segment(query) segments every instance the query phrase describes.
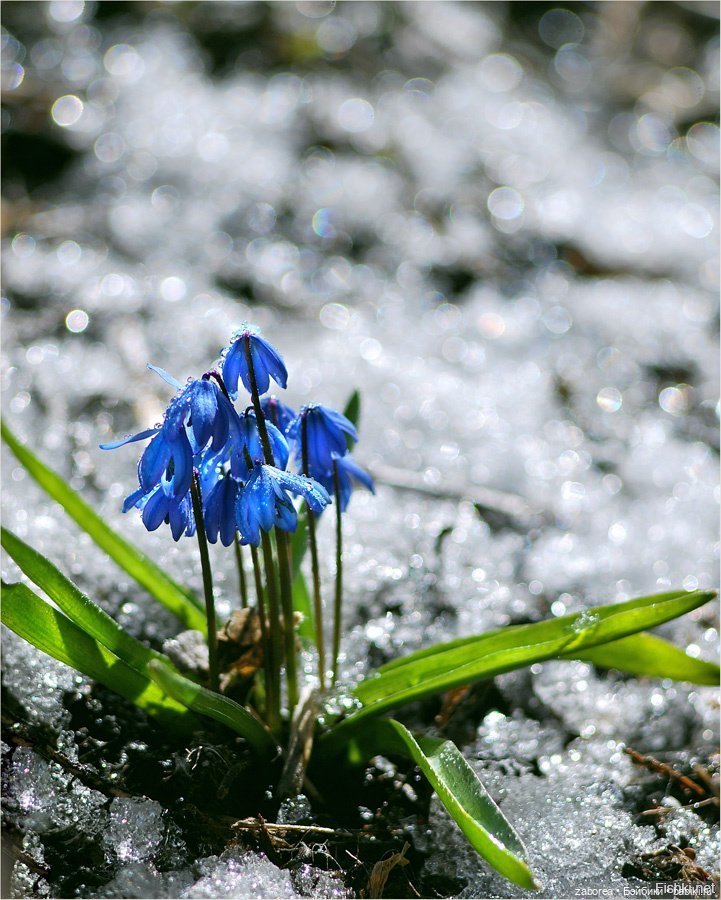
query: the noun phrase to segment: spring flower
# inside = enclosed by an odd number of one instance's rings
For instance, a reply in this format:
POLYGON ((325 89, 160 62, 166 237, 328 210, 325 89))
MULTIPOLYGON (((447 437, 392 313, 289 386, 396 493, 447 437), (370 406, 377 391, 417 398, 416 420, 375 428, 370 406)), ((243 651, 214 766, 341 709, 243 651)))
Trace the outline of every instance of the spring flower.
POLYGON ((281 432, 285 433, 290 424, 296 416, 296 412, 273 395, 264 397, 260 402, 262 409, 267 421, 277 427, 281 432))
MULTIPOLYGON (((246 482, 253 468, 257 462, 264 462, 264 454, 255 413, 251 408, 240 415, 236 414, 235 419, 231 427, 233 432, 229 442, 231 470, 233 475, 246 482)), ((281 431, 268 421, 266 426, 275 464, 278 468, 285 469, 289 456, 289 446, 281 431)))
POLYGON ((127 497, 123 505, 123 513, 134 507, 142 510, 142 521, 148 531, 155 531, 163 522, 170 525, 173 540, 178 541, 183 534, 191 536, 195 533, 195 523, 190 496, 186 493, 183 497, 176 497, 171 483, 163 479, 147 493, 142 487, 127 497))
POLYGON ((256 464, 246 484, 238 493, 236 505, 236 524, 244 539, 249 543, 257 546, 260 541, 260 530, 269 532, 274 526, 285 531, 295 531, 297 524, 297 514, 289 494, 303 496, 312 510, 319 514, 331 501, 326 489, 313 480, 306 477, 289 473, 268 465, 256 464))
POLYGON ((215 544, 219 536, 223 545, 227 547, 233 543, 237 529, 235 518, 236 502, 241 483, 228 473, 221 476, 209 492, 203 495, 203 518, 208 541, 215 544))
POLYGON ((302 407, 299 414, 288 427, 287 434, 295 443, 296 458, 303 464, 302 444, 304 435, 307 443, 307 474, 319 479, 323 477, 332 469, 333 455, 340 457, 347 453, 348 447, 346 436, 354 442, 358 440, 357 432, 350 420, 337 411, 319 404, 309 404, 302 407))
MULTIPOLYGON (((347 508, 354 486, 354 482, 358 482, 372 493, 376 493, 372 477, 354 461, 350 455, 338 456, 333 454, 333 467, 337 470, 340 505, 341 511, 345 512, 347 508)), ((332 495, 335 490, 334 470, 332 469, 317 479, 332 495)))
POLYGON ((138 471, 140 485, 146 495, 165 478, 166 492, 171 484, 175 499, 181 498, 189 491, 195 457, 210 443, 213 450, 219 450, 228 441, 231 419, 237 414, 210 372, 184 386, 160 367, 148 366, 179 392, 169 403, 161 426, 149 429, 116 442, 100 445, 102 449, 110 450, 137 441, 152 437, 139 462, 138 471))
POLYGON ((235 334, 222 364, 224 381, 231 397, 235 400, 238 394, 238 384, 240 379, 249 393, 253 394, 253 385, 249 369, 247 353, 249 348, 252 360, 257 390, 260 396, 268 391, 271 377, 282 389, 287 385, 287 371, 282 358, 276 349, 257 333, 245 328, 235 334))

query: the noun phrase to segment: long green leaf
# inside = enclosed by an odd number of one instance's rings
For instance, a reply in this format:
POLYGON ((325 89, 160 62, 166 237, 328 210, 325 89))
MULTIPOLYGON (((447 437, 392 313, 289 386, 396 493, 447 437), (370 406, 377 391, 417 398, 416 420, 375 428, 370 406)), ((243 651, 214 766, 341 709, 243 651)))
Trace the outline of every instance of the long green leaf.
POLYGON ((682 649, 655 635, 647 633, 640 633, 606 644, 589 649, 573 656, 565 655, 561 658, 575 658, 605 668, 613 668, 633 675, 657 678, 668 678, 679 681, 686 681, 701 685, 718 686, 721 673, 717 664, 688 656, 682 649))
POLYGON ((302 618, 297 630, 298 635, 302 640, 308 644, 313 644, 315 640, 315 628, 313 616, 312 602, 305 578, 300 571, 295 577, 292 588, 293 598, 293 605, 294 611, 300 613, 302 618))
POLYGON ((358 733, 349 749, 361 761, 377 755, 396 755, 409 758, 419 767, 438 795, 444 806, 459 826, 474 849, 496 870, 515 884, 527 890, 538 889, 528 862, 526 850, 520 838, 455 745, 451 741, 425 737, 416 737, 397 721, 388 719, 370 723, 358 733))
POLYGON ((47 559, 7 529, 0 528, 0 539, 2 546, 27 576, 51 598, 64 613, 84 631, 111 651, 128 665, 142 673, 150 660, 155 659, 172 667, 170 660, 162 654, 148 648, 122 629, 118 623, 88 597, 84 594, 47 559))
POLYGON ((205 616, 200 602, 187 590, 170 579, 168 575, 135 547, 118 534, 55 472, 38 459, 25 445, 21 443, 4 422, 0 422, 1 436, 13 453, 43 490, 56 500, 101 549, 155 598, 178 617, 186 627, 206 632, 205 616))
MULTIPOLYGON (((357 427, 360 419, 361 405, 361 398, 359 390, 354 390, 346 404, 343 413, 351 422, 353 425, 357 427)), ((352 445, 352 441, 347 437, 349 449, 352 445)))
POLYGON ((228 727, 244 738, 258 753, 269 761, 277 755, 277 746, 270 733, 259 720, 236 702, 225 696, 211 692, 170 669, 158 661, 150 661, 148 668, 150 675, 163 690, 182 704, 195 712, 212 719, 228 727))
MULTIPOLYGON (((24 583, 3 585, 1 614, 3 624, 40 650, 103 684, 154 717, 162 727, 177 732, 189 732, 198 727, 198 721, 184 706, 166 694, 149 678, 129 666, 64 615, 44 601, 24 583)), ((155 661, 154 665, 166 668, 162 663, 155 661)))
POLYGON ((324 739, 331 741, 340 739, 367 718, 424 697, 555 657, 578 658, 582 652, 656 626, 701 606, 715 595, 708 592, 672 592, 639 598, 624 603, 592 608, 584 612, 530 625, 512 626, 482 635, 470 641, 464 640, 421 651, 387 665, 357 686, 354 692, 360 708, 338 724, 324 739))
MULTIPOLYGON (((718 664, 689 657, 684 651, 662 638, 646 633, 639 633, 589 649, 559 654, 558 659, 587 661, 604 668, 614 668, 633 675, 660 678, 670 678, 702 685, 718 685, 721 674, 718 664)), ((502 634, 505 628, 494 631, 437 644, 414 653, 391 661, 379 669, 380 674, 409 665, 414 665, 420 660, 439 655, 460 647, 474 647, 481 651, 490 637, 502 634)), ((687 592, 674 592, 674 595, 683 595, 687 592)))

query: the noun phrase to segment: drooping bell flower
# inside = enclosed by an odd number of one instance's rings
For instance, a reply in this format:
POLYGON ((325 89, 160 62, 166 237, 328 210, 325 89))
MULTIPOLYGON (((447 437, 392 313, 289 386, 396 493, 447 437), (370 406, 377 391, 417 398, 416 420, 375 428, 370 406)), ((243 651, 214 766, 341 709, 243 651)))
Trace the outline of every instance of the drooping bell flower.
POLYGON ((183 535, 192 536, 196 529, 191 500, 189 494, 179 497, 175 496, 172 484, 164 479, 147 493, 142 487, 127 497, 123 505, 123 513, 133 508, 141 509, 143 523, 148 531, 155 531, 162 523, 169 524, 174 541, 178 541, 183 535))
POLYGON ((337 469, 339 499, 340 498, 340 510, 345 513, 356 482, 368 489, 371 493, 375 494, 375 487, 371 475, 359 466, 350 455, 338 456, 333 454, 333 465, 330 471, 317 479, 333 497, 335 490, 335 473, 337 469))
POLYGON ((232 399, 237 399, 239 381, 241 381, 249 393, 253 394, 253 384, 248 362, 248 352, 251 356, 258 395, 265 394, 269 389, 271 377, 282 389, 287 386, 287 370, 280 354, 270 343, 249 327, 245 327, 235 334, 227 351, 224 356, 222 367, 223 380, 232 399))
POLYGON ((188 382, 185 386, 159 367, 148 366, 181 393, 172 398, 166 410, 162 425, 115 442, 100 445, 101 449, 109 450, 137 441, 152 438, 143 453, 138 465, 139 484, 146 495, 165 478, 166 490, 171 489, 175 498, 182 498, 190 488, 194 459, 210 444, 213 450, 220 450, 228 440, 231 417, 235 414, 230 402, 210 373, 188 382))
POLYGON ((287 433, 294 443, 296 458, 303 469, 305 465, 303 458, 303 440, 307 446, 307 475, 320 479, 331 471, 334 454, 339 457, 347 454, 348 446, 346 435, 353 443, 358 440, 356 429, 347 417, 337 411, 319 404, 311 403, 302 407, 299 413, 289 426, 287 433))
POLYGON ((273 395, 262 397, 260 403, 261 407, 268 423, 272 424, 284 433, 296 416, 296 412, 291 408, 273 395))
MULTIPOLYGON (((237 413, 232 427, 233 433, 229 443, 231 472, 237 478, 243 481, 248 479, 256 463, 265 461, 264 453, 255 412, 250 408, 238 416, 237 413)), ((285 469, 290 453, 288 443, 279 429, 269 422, 266 422, 266 428, 273 456, 274 465, 281 469, 285 469)))
POLYGON ((238 491, 235 522, 245 541, 254 546, 259 544, 261 530, 269 532, 274 526, 284 531, 295 531, 297 524, 297 514, 290 495, 302 496, 315 513, 320 513, 331 501, 326 489, 314 480, 301 475, 295 475, 265 464, 257 464, 243 488, 238 491))

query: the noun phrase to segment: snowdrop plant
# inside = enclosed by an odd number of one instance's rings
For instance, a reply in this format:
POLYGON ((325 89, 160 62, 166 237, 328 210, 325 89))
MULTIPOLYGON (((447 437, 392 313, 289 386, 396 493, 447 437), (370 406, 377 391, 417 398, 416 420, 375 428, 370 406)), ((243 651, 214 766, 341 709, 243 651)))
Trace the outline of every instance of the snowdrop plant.
POLYGON ((372 478, 349 454, 357 440, 358 394, 342 413, 312 402, 296 412, 269 392, 272 383, 285 390, 289 376, 280 352, 253 328, 241 328, 222 355, 219 366, 183 384, 159 368, 150 365, 174 390, 161 424, 102 447, 108 451, 148 439, 138 464, 138 486, 124 501, 123 512, 138 509, 149 532, 168 524, 173 540, 196 539, 203 574, 203 603, 124 539, 2 423, 2 438, 35 480, 118 565, 189 628, 203 632, 208 642, 208 668, 205 680, 180 669, 169 657, 134 639, 44 557, 11 532, 2 529, 2 546, 27 577, 54 602, 52 606, 25 583, 3 584, 2 623, 40 649, 102 683, 141 708, 182 742, 207 723, 240 734, 255 755, 258 772, 276 782, 276 799, 301 790, 308 774, 317 793, 340 772, 360 767, 376 756, 405 757, 418 766, 477 852, 509 880, 526 889, 538 888, 523 843, 456 746, 442 737, 414 734, 386 713, 409 703, 548 659, 580 660, 638 675, 716 685, 719 669, 646 631, 705 604, 714 594, 701 591, 672 591, 531 624, 513 626, 433 646, 389 662, 350 688, 336 686, 342 640, 343 586, 342 520, 356 484, 374 491, 372 478), (250 672, 240 703, 232 696, 235 685, 218 652, 218 628, 208 541, 233 549, 239 568, 239 606, 258 617, 261 663, 250 672), (317 520, 335 507, 335 573, 331 653, 327 661, 317 520), (301 672, 298 663, 299 638, 315 644, 316 672, 301 672), (301 564, 309 549, 312 593, 306 587, 301 564), (253 591, 246 572, 249 553, 253 591), (248 395, 239 409, 241 386, 248 395))

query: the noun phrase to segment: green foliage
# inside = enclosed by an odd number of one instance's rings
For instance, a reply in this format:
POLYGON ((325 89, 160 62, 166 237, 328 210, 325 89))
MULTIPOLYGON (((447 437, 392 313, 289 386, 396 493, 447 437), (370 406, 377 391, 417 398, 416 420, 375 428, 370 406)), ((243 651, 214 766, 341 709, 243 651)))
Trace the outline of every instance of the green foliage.
MULTIPOLYGON (((700 685, 718 685, 720 673, 718 664, 690 657, 681 649, 656 635, 645 633, 640 633, 600 646, 586 650, 574 657, 604 668, 612 668, 637 676, 659 678, 669 678, 680 681, 686 681, 700 685)), ((560 658, 574 658, 571 654, 560 658)))
POLYGON ((2 546, 26 575, 51 598, 70 619, 85 632, 139 672, 144 672, 149 660, 156 659, 170 666, 170 659, 148 648, 130 635, 110 616, 84 594, 46 558, 29 546, 7 529, 1 528, 0 533, 2 546))
MULTIPOLYGON (((713 597, 713 593, 675 591, 602 607, 530 625, 513 626, 427 648, 388 663, 352 691, 357 708, 322 735, 315 745, 320 761, 335 764, 343 753, 348 762, 359 764, 376 755, 404 756, 419 767, 475 850, 500 873, 523 889, 536 889, 521 840, 456 747, 450 741, 414 735, 395 720, 376 718, 394 707, 547 659, 577 659, 643 676, 680 679, 708 685, 718 683, 719 667, 693 658, 661 638, 643 632, 698 607, 713 597)), ((1 529, 2 545, 24 573, 58 605, 58 611, 23 584, 3 585, 2 622, 38 648, 110 688, 154 717, 161 726, 183 736, 202 726, 198 715, 228 728, 246 740, 261 764, 274 761, 281 751, 271 733, 256 715, 226 696, 208 690, 176 671, 167 657, 148 648, 131 636, 44 557, 9 531, 1 529)), ((205 631, 205 618, 197 600, 110 528, 57 474, 45 466, 2 424, 2 438, 35 479, 119 566, 190 627, 205 631)), ((301 569, 308 542, 305 517, 301 514, 291 545, 294 610, 304 616, 298 632, 303 641, 314 641, 312 603, 301 569)), ((356 424, 360 413, 360 396, 356 390, 346 406, 345 415, 356 424)))
POLYGON ((363 762, 377 755, 406 757, 419 767, 437 794, 444 806, 459 826, 471 845, 495 869, 518 886, 530 890, 538 889, 528 863, 526 850, 520 838, 455 745, 451 741, 413 735, 400 723, 391 719, 370 722, 355 735, 348 749, 350 756, 358 762, 363 762))
POLYGON ((623 603, 591 608, 583 612, 529 625, 511 626, 468 639, 438 645, 389 663, 355 687, 354 695, 361 707, 336 726, 326 738, 337 740, 370 717, 424 697, 552 658, 577 658, 585 651, 655 626, 686 613, 711 599, 715 594, 700 591, 690 592, 677 591, 640 598, 623 603))
MULTIPOLYGON (((59 611, 51 607, 24 584, 3 585, 2 600, 2 623, 40 650, 106 686, 154 717, 162 727, 177 733, 191 733, 200 723, 184 706, 165 694, 150 678, 130 666, 83 630, 59 611)), ((164 666, 159 661, 153 665, 164 666)))
POLYGON ((68 514, 92 539, 113 560, 156 599, 179 618, 185 626, 206 632, 205 617, 199 602, 188 590, 180 586, 136 548, 119 535, 55 472, 38 459, 25 445, 21 443, 3 421, 0 428, 2 438, 16 457, 42 489, 61 505, 68 514))
POLYGON ((157 660, 152 660, 147 667, 152 679, 168 694, 184 706, 225 726, 242 736, 264 760, 270 761, 277 756, 278 748, 270 733, 258 718, 234 701, 227 697, 208 690, 170 669, 157 660))

